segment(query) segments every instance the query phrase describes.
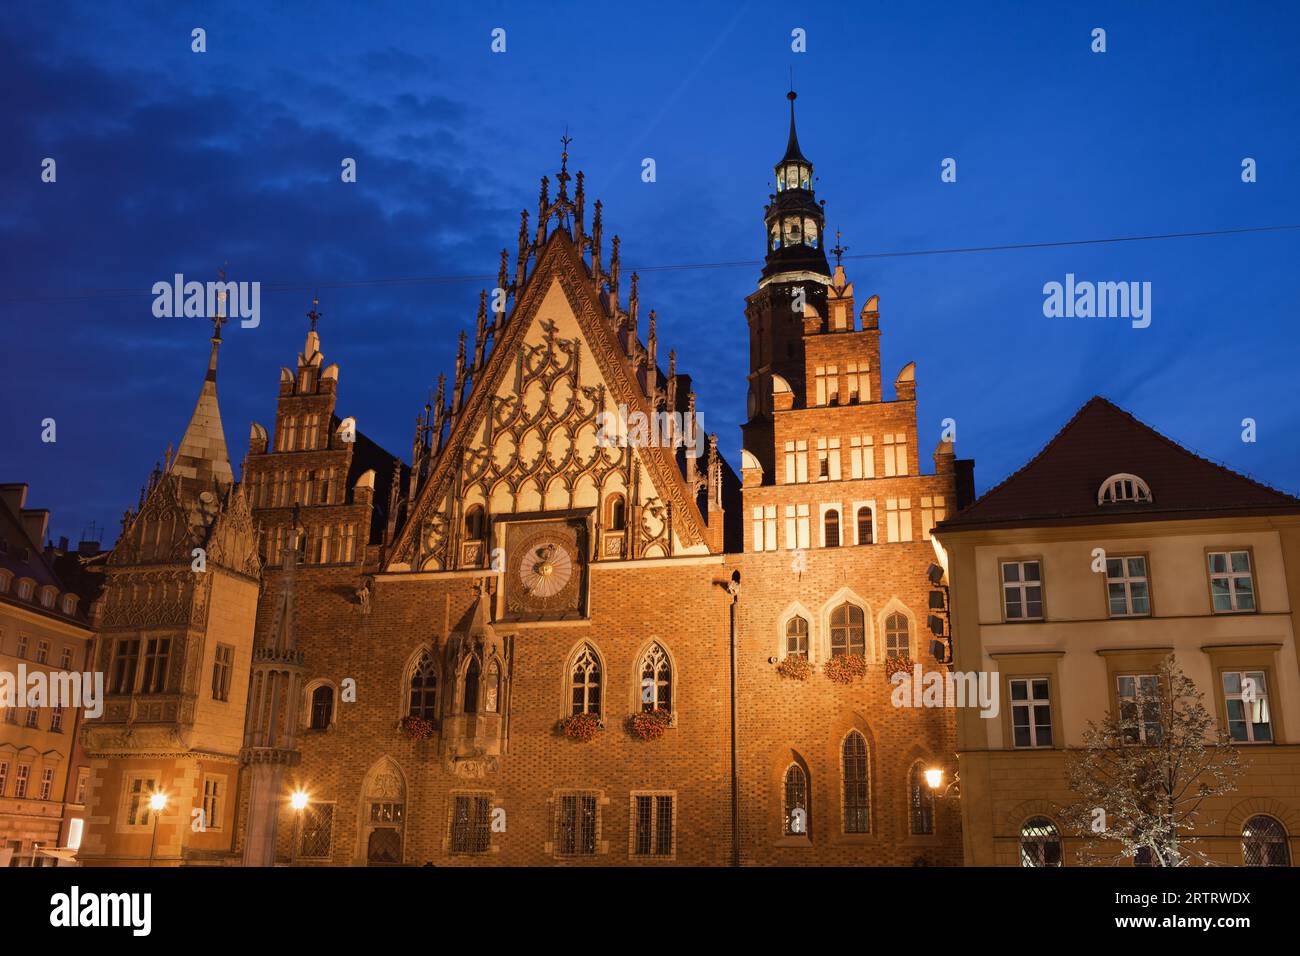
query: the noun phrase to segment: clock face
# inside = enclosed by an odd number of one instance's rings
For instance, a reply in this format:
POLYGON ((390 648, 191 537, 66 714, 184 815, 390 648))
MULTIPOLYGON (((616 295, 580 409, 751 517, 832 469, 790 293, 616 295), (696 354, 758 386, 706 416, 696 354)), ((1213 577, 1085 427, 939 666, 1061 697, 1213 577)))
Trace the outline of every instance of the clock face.
POLYGON ((505 617, 518 619, 577 618, 583 615, 585 592, 585 525, 582 520, 548 520, 511 522, 506 527, 507 566, 505 617))

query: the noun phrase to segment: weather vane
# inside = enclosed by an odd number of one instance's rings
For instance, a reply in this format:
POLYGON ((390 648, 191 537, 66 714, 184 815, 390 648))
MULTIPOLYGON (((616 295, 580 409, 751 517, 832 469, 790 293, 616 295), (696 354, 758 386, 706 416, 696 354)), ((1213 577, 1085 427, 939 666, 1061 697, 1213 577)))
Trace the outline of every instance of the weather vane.
POLYGON ((836 265, 838 268, 841 264, 841 259, 843 254, 848 251, 849 247, 845 247, 841 245, 841 233, 838 227, 836 233, 836 245, 830 251, 836 256, 836 265))
POLYGON ((316 326, 318 319, 323 315, 317 308, 319 302, 318 298, 313 297, 312 304, 312 309, 306 314, 311 322, 310 332, 316 332, 316 326))

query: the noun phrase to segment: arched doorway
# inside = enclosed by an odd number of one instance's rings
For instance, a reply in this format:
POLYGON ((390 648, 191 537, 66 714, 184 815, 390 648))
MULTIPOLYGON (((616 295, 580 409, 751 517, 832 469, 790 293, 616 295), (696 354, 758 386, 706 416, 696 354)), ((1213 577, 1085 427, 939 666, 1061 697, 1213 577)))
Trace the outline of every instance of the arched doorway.
POLYGON ((395 761, 385 756, 375 763, 367 774, 362 786, 359 813, 360 855, 364 864, 378 866, 399 865, 403 862, 405 807, 405 787, 404 776, 395 761))

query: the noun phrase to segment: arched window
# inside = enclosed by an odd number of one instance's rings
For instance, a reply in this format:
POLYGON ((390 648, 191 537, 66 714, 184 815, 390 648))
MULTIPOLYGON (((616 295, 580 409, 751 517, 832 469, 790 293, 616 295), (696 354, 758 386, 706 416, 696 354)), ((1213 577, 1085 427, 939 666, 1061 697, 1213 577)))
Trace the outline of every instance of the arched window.
POLYGON ((434 662, 428 652, 423 651, 410 677, 410 694, 408 715, 430 720, 435 719, 437 712, 436 702, 437 678, 434 662))
POLYGON ((499 713, 500 680, 500 670, 498 662, 494 661, 489 664, 485 681, 483 697, 485 713, 499 713))
POLYGON ((852 729, 843 742, 844 823, 844 833, 870 833, 870 817, 867 742, 860 732, 852 729))
POLYGON ((666 652, 658 643, 654 643, 646 651, 642 658, 639 669, 641 694, 640 699, 640 707, 643 712, 659 711, 672 712, 672 670, 670 661, 666 652))
POLYGON ((610 531, 623 531, 626 527, 626 505, 624 497, 620 494, 613 494, 608 498, 607 517, 607 525, 610 531))
POLYGON ((325 730, 330 727, 333 719, 334 699, 333 688, 328 685, 321 685, 313 691, 311 701, 311 709, 310 728, 314 730, 325 730))
POLYGON ((798 763, 789 765, 784 777, 784 793, 783 806, 784 810, 783 833, 788 836, 808 837, 809 833, 808 821, 809 817, 809 791, 807 774, 798 763))
POLYGON ((1268 815, 1256 815, 1247 820, 1242 829, 1242 844, 1243 864, 1247 866, 1256 866, 1283 867, 1290 866, 1290 855, 1286 831, 1278 820, 1268 815))
POLYGON ((1055 825, 1049 818, 1039 816, 1029 819, 1022 825, 1020 833, 1020 858, 1022 867, 1058 867, 1062 865, 1062 847, 1060 835, 1055 825))
POLYGON ((785 631, 786 641, 786 656, 808 658, 808 621, 800 616, 795 616, 787 622, 785 631))
POLYGON ((477 658, 471 658, 465 673, 463 701, 463 712, 467 714, 473 714, 477 712, 478 708, 481 670, 477 658))
POLYGON ((824 538, 826 547, 838 547, 840 543, 840 528, 839 511, 835 509, 831 509, 826 512, 824 518, 824 538))
POLYGON ((858 545, 873 544, 872 510, 868 507, 860 507, 857 512, 857 519, 858 545))
POLYGON ((484 532, 484 508, 479 505, 474 505, 467 510, 465 516, 465 532, 466 540, 473 541, 482 540, 484 532))
POLYGON ((770 248, 774 251, 781 248, 780 228, 778 224, 774 223, 771 228, 770 237, 770 248))
POLYGON ((830 623, 831 641, 831 657, 850 655, 865 656, 865 631, 864 614, 861 608, 844 602, 832 612, 830 623))
POLYGON ((886 657, 901 658, 910 658, 909 622, 905 615, 899 612, 895 612, 887 617, 885 624, 885 649, 886 657))
POLYGON ((1107 478, 1098 490, 1098 505, 1124 502, 1151 503, 1152 497, 1148 484, 1140 478, 1132 474, 1120 473, 1107 478))
POLYGON ((922 763, 919 761, 913 764, 909 777, 909 831, 913 834, 934 834, 935 799, 933 792, 925 781, 922 763))
POLYGON ((602 695, 601 690, 602 672, 598 656, 589 645, 584 645, 577 654, 570 670, 571 704, 571 715, 587 713, 599 717, 601 713, 602 695))

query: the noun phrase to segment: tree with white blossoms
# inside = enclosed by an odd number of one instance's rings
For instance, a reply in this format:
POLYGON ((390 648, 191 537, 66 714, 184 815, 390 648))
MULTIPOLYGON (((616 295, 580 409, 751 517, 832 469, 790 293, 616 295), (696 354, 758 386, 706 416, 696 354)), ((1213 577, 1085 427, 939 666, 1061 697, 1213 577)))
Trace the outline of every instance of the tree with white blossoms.
POLYGON ((1196 849, 1198 818, 1205 800, 1237 790, 1236 780, 1243 770, 1238 750, 1204 706, 1203 695, 1170 654, 1161 663, 1155 680, 1134 677, 1136 695, 1120 701, 1119 713, 1108 712, 1101 723, 1089 722, 1082 749, 1071 752, 1068 766, 1069 784, 1080 800, 1065 809, 1065 819, 1085 841, 1080 861, 1117 865, 1146 850, 1154 866, 1181 866, 1193 862, 1215 862, 1196 849))

